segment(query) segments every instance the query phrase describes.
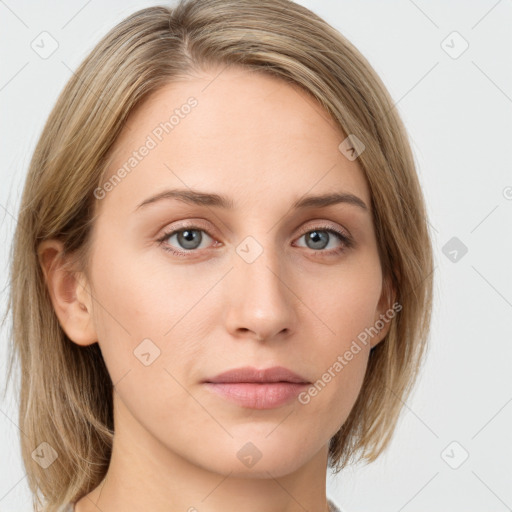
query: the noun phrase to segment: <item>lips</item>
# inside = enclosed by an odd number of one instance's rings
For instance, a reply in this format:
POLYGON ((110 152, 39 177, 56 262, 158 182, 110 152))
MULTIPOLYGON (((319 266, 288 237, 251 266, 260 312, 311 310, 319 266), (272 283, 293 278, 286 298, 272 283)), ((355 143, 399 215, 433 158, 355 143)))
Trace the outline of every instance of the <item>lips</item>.
POLYGON ((302 391, 310 384, 307 379, 284 367, 279 366, 260 370, 253 367, 246 367, 229 370, 214 377, 203 380, 203 384, 207 390, 222 398, 239 406, 252 409, 273 409, 290 403, 302 391))
POLYGON ((283 382, 303 384, 307 384, 311 383, 307 379, 284 367, 279 366, 263 369, 257 369, 253 367, 242 367, 226 371, 214 377, 205 379, 203 382, 212 383, 270 383, 283 382))

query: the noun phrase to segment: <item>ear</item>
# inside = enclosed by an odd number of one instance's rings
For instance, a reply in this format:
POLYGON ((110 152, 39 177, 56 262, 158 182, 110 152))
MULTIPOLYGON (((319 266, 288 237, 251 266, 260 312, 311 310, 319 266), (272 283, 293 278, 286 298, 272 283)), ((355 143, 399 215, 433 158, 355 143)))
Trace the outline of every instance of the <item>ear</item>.
POLYGON ((38 247, 38 258, 44 274, 45 279, 54 309, 60 324, 66 334, 71 340, 79 345, 86 346, 96 342, 97 338, 92 315, 92 299, 89 286, 83 273, 72 270, 68 259, 63 254, 63 244, 59 240, 54 239, 41 242, 38 247))
POLYGON ((381 342, 386 336, 390 328, 393 316, 395 315, 395 311, 392 306, 395 302, 396 292, 391 282, 391 278, 389 276, 383 280, 382 292, 375 315, 374 324, 376 328, 382 327, 379 331, 377 335, 373 336, 371 340, 371 348, 373 348, 381 342))

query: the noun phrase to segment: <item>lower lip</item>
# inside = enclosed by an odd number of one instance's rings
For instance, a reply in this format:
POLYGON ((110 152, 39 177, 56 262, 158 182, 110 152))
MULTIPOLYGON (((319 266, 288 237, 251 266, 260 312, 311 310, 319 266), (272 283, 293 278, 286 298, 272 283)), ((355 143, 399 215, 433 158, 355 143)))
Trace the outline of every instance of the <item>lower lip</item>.
POLYGON ((269 383, 212 383, 205 383, 206 388, 241 406, 254 409, 269 409, 278 407, 284 405, 292 400, 302 391, 310 385, 307 384, 283 382, 269 383))

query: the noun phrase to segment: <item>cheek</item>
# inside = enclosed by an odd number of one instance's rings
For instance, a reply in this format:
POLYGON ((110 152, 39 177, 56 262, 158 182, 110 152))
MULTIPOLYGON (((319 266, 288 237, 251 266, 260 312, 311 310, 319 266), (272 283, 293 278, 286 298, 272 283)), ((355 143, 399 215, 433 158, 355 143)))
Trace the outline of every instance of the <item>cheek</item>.
MULTIPOLYGON (((379 262, 372 259, 366 263, 362 262, 356 266, 345 269, 330 279, 326 286, 316 286, 315 294, 309 294, 307 304, 318 319, 317 324, 322 335, 318 338, 321 345, 319 352, 330 358, 336 353, 346 350, 354 339, 364 341, 365 333, 373 326, 378 315, 378 306, 382 289, 382 283, 379 262)), ((366 339, 368 346, 370 341, 366 339)))
POLYGON ((128 371, 139 371, 149 359, 168 368, 184 365, 194 356, 197 348, 198 332, 202 324, 197 319, 208 317, 209 302, 201 299, 214 284, 218 278, 216 274, 202 276, 191 266, 165 264, 165 258, 161 258, 162 263, 148 262, 141 256, 124 249, 115 250, 122 245, 118 241, 109 245, 97 245, 102 248, 96 251, 92 277, 95 286, 94 295, 94 320, 101 349, 114 383, 128 371))
MULTIPOLYGON (((311 363, 317 370, 312 385, 299 395, 298 400, 304 412, 310 417, 316 417, 321 425, 329 432, 329 436, 333 436, 346 420, 356 401, 361 389, 366 372, 370 348, 369 344, 361 343, 347 330, 333 342, 329 343, 321 352, 316 350, 310 357, 311 363)), ((351 329, 355 333, 358 329, 351 329)))
POLYGON ((306 393, 299 400, 311 413, 323 417, 326 425, 330 425, 334 434, 347 418, 359 394, 365 375, 370 349, 371 335, 381 291, 380 267, 376 266, 376 271, 369 271, 367 266, 359 272, 353 271, 336 279, 336 283, 317 293, 311 295, 312 299, 308 303, 317 318, 311 323, 318 327, 310 331, 315 347, 315 351, 308 351, 308 358, 312 367, 317 369, 316 380, 306 393))

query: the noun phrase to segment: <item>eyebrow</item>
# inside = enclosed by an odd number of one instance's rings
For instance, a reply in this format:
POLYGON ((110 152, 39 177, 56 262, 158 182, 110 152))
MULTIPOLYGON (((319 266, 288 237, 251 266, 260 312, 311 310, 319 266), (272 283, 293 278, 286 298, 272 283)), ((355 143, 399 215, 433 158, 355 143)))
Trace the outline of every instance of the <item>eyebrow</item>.
MULTIPOLYGON (((177 200, 194 205, 217 207, 230 210, 234 209, 234 204, 233 200, 225 196, 188 189, 169 189, 161 192, 144 200, 136 207, 135 211, 144 207, 162 200, 177 200)), ((303 209, 327 207, 336 204, 344 203, 355 206, 365 211, 369 211, 367 206, 363 200, 351 193, 339 192, 320 195, 302 197, 293 203, 292 209, 303 209)))

